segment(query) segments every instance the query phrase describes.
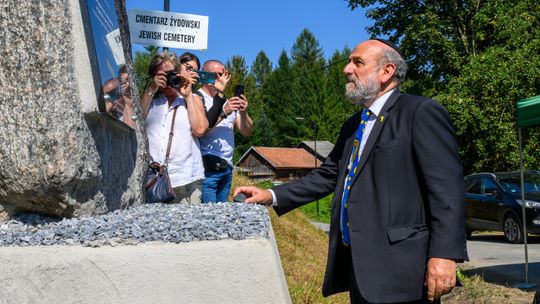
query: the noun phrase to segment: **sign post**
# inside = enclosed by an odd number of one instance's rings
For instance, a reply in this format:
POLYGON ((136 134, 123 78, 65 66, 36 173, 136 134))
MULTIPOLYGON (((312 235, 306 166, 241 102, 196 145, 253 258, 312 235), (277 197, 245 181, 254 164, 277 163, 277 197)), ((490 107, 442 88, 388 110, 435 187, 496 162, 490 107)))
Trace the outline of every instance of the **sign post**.
POLYGON ((132 43, 139 44, 182 49, 203 50, 207 50, 208 34, 208 16, 204 16, 160 11, 134 9, 128 12, 131 39, 132 43))
MULTIPOLYGON (((164 0, 164 11, 169 12, 170 10, 170 0, 164 0)), ((164 47, 163 49, 164 51, 168 51, 168 47, 164 47)))

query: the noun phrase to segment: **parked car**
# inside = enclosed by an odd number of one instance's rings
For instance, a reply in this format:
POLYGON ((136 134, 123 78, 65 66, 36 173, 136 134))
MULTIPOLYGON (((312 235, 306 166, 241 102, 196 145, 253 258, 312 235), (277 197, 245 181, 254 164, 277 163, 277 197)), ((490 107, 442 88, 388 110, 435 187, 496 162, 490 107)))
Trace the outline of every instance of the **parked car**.
MULTIPOLYGON (((466 191, 465 201, 466 213, 466 228, 468 238, 474 230, 502 231, 508 242, 515 243, 522 243, 523 237, 520 171, 514 172, 488 173, 476 173, 465 177, 466 191)), ((528 233, 540 233, 540 171, 524 171, 524 177, 526 226, 528 233)))

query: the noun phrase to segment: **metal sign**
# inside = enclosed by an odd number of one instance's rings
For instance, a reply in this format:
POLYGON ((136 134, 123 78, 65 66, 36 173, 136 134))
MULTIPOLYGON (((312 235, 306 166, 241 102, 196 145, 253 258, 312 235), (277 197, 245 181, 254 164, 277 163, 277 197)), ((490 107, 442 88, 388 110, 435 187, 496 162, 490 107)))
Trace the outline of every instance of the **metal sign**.
POLYGON ((208 16, 205 16, 158 11, 134 9, 128 12, 128 17, 130 30, 131 42, 135 44, 152 45, 162 47, 197 50, 206 50, 208 38, 208 16))

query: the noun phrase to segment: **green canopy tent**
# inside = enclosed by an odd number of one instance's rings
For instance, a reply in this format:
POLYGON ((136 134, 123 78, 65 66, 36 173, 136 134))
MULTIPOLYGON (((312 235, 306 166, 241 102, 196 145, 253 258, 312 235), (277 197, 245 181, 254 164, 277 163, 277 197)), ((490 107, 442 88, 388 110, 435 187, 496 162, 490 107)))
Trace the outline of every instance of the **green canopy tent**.
POLYGON ((535 284, 529 283, 528 280, 528 258, 527 239, 526 216, 525 197, 524 190, 523 157, 522 135, 521 128, 536 126, 540 126, 540 95, 537 96, 521 100, 516 103, 517 113, 517 122, 519 130, 518 132, 520 152, 520 174, 522 211, 523 236, 525 252, 525 283, 517 287, 524 289, 531 289, 535 287, 535 284))

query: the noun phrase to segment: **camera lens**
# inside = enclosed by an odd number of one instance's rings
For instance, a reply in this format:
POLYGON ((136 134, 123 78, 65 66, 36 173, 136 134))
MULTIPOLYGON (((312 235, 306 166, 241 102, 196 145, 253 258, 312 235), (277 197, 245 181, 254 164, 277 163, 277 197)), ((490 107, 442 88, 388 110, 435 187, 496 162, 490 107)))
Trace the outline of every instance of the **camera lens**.
POLYGON ((179 77, 178 77, 176 72, 174 71, 169 71, 167 75, 167 86, 178 88, 182 86, 182 79, 179 77))

